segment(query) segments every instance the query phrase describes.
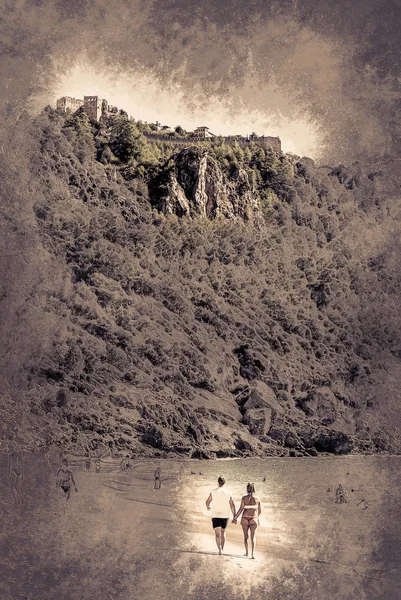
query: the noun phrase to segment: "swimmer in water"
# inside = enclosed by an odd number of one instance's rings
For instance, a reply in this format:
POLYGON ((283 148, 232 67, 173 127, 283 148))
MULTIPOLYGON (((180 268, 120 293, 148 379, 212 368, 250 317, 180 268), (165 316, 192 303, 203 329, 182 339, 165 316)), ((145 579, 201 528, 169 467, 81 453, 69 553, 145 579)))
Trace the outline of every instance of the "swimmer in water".
POLYGON ((127 454, 125 458, 121 461, 120 468, 121 466, 121 471, 126 472, 131 468, 130 456, 127 454))
POLYGON ((341 484, 340 483, 336 491, 336 499, 335 501, 337 504, 342 503, 348 503, 348 498, 346 490, 343 488, 341 484))
POLYGON ((8 455, 8 477, 9 485, 12 497, 15 505, 19 505, 23 504, 24 498, 20 490, 20 486, 23 481, 24 473, 24 465, 25 455, 24 451, 14 451, 8 455))
POLYGON ((241 524, 244 534, 245 556, 248 557, 248 536, 250 531, 251 541, 251 558, 254 559, 254 553, 256 546, 256 530, 259 524, 259 516, 261 513, 260 499, 254 495, 255 493, 255 488, 253 483, 248 483, 247 488, 247 495, 242 498, 240 507, 233 520, 234 525, 235 524, 239 515, 243 512, 241 520, 241 524))
POLYGON ((70 499, 71 487, 74 486, 76 494, 78 491, 77 486, 76 486, 72 472, 68 468, 68 459, 63 459, 62 463, 63 467, 58 470, 56 482, 56 488, 61 491, 61 495, 63 499, 63 508, 65 514, 66 508, 66 502, 70 499))

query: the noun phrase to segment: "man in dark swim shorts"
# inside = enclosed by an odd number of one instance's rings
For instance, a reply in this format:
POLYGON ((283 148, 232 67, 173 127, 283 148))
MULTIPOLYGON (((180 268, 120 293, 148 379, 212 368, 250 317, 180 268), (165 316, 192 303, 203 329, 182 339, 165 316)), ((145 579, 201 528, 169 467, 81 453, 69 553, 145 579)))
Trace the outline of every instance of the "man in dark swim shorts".
POLYGON ((63 459, 62 463, 63 467, 58 470, 56 482, 56 487, 62 491, 64 496, 63 503, 63 509, 64 515, 66 508, 66 503, 70 497, 71 487, 74 486, 75 492, 79 492, 78 491, 73 475, 70 469, 68 468, 69 464, 67 459, 63 459))
POLYGON ((212 490, 206 502, 206 506, 208 510, 212 510, 212 525, 215 533, 216 543, 219 555, 222 556, 225 542, 225 532, 230 514, 230 508, 234 519, 235 513, 235 505, 233 501, 231 491, 224 487, 225 479, 219 476, 218 481, 218 487, 212 490), (212 503, 212 509, 210 506, 212 503))

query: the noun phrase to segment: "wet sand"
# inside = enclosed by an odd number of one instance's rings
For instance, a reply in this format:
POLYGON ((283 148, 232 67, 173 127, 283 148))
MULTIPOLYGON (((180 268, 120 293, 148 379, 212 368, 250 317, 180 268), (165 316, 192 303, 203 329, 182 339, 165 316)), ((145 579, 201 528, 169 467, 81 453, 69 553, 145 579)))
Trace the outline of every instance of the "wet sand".
POLYGON ((72 492, 65 516, 55 483, 58 464, 48 465, 43 454, 26 456, 24 481, 21 488, 26 498, 22 506, 13 506, 6 478, 6 456, 1 457, 2 486, 0 494, 1 512, 0 595, 2 599, 131 600, 142 597, 167 599, 181 597, 192 600, 207 598, 266 598, 273 600, 324 600, 331 598, 350 600, 397 600, 401 581, 401 560, 399 553, 401 538, 400 457, 360 457, 309 459, 281 459, 221 461, 134 461, 129 472, 121 473, 118 460, 102 459, 100 471, 85 472, 84 459, 69 457, 79 493, 72 492), (256 561, 245 558, 241 525, 228 524, 225 554, 218 557, 210 518, 204 503, 219 474, 224 475, 238 507, 248 481, 254 482, 262 503, 261 525, 257 533, 256 561), (349 503, 335 504, 335 490, 340 482, 347 491, 349 503), (162 470, 162 489, 154 490, 153 472, 158 464, 162 470))

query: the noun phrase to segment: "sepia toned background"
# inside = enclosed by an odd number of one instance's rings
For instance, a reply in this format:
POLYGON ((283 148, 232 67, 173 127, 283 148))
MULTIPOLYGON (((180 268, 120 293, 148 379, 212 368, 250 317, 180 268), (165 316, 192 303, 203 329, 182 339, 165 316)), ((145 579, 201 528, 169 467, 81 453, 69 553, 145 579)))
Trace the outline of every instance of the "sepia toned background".
MULTIPOLYGON (((37 160, 36 148, 18 119, 25 109, 34 115, 61 96, 98 93, 139 119, 192 129, 201 124, 220 134, 256 133, 281 136, 283 150, 315 159, 317 165, 361 162, 365 165, 388 164, 382 193, 394 194, 379 219, 374 215, 358 221, 353 252, 375 256, 394 277, 382 315, 376 307, 373 323, 391 322, 396 347, 400 323, 398 269, 399 230, 398 165, 400 146, 400 6, 396 0, 285 1, 147 0, 3 0, 0 6, 0 67, 1 251, 0 255, 1 339, 1 471, 0 589, 5 600, 69 599, 73 600, 157 598, 245 598, 298 599, 396 600, 400 582, 399 542, 400 504, 399 460, 395 457, 209 462, 139 461, 127 475, 110 459, 104 459, 101 471, 85 472, 83 457, 70 457, 79 492, 72 495, 67 515, 62 514, 54 481, 62 454, 50 465, 42 452, 26 453, 23 506, 13 506, 7 479, 7 449, 21 441, 12 430, 17 422, 30 442, 37 421, 29 412, 29 400, 17 394, 25 384, 24 366, 34 356, 50 353, 56 332, 65 335, 64 322, 45 303, 56 296, 74 296, 69 272, 52 248, 44 249, 32 207, 43 190, 31 178, 32 161, 37 160), (224 473, 238 503, 248 480, 255 481, 262 500, 264 519, 260 529, 256 564, 242 558, 241 530, 229 525, 228 557, 216 557, 212 531, 203 503, 218 474, 224 473), (339 483, 345 484, 351 501, 341 506, 335 504, 335 490, 339 483), (153 490, 153 470, 161 463, 164 481, 160 491, 153 490)), ((398 358, 386 363, 385 347, 378 359, 376 397, 386 398, 386 420, 398 424, 400 371, 398 358)))

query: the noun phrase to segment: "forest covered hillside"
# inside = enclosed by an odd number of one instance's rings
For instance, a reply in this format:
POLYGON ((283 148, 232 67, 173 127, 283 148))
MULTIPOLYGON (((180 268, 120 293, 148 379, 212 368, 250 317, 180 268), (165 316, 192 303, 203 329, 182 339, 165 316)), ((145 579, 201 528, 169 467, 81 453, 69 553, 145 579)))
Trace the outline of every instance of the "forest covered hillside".
POLYGON ((400 181, 397 162, 389 158, 380 164, 318 167, 309 159, 265 150, 252 143, 247 149, 221 139, 176 150, 173 142, 146 141, 139 124, 121 114, 103 124, 89 122, 84 114, 72 117, 47 108, 36 119, 23 114, 16 125, 0 131, 1 222, 0 263, 1 340, 0 419, 2 451, 16 446, 42 450, 57 445, 65 450, 81 453, 108 450, 114 454, 129 452, 136 456, 178 454, 182 456, 315 455, 321 452, 400 452, 401 329, 400 324, 400 181))

